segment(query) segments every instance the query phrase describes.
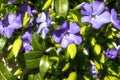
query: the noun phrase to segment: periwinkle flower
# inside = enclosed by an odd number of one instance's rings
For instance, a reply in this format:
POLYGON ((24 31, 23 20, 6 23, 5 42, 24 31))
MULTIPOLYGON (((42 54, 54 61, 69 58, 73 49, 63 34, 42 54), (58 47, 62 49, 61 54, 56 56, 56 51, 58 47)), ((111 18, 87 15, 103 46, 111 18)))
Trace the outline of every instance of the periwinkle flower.
POLYGON ((32 34, 31 33, 27 31, 27 33, 26 31, 22 37, 23 47, 25 51, 26 52, 30 52, 32 49, 31 43, 32 39, 32 34))
POLYGON ((9 0, 8 3, 9 4, 11 4, 15 2, 17 0, 9 0))
POLYGON ((72 22, 71 21, 69 25, 71 26, 69 27, 67 22, 65 21, 64 21, 61 26, 60 29, 56 30, 53 31, 52 36, 53 40, 57 43, 61 43, 61 47, 64 48, 66 48, 69 44, 73 43, 77 45, 80 45, 82 41, 82 39, 79 33, 80 32, 80 28, 79 25, 76 24, 78 23, 72 22))
POLYGON ((81 19, 82 22, 86 22, 92 24, 92 27, 96 29, 99 29, 103 24, 111 22, 110 21, 110 13, 108 11, 104 11, 105 7, 105 4, 103 2, 97 1, 92 2, 94 3, 88 4, 90 3, 85 3, 82 8, 81 10, 81 14, 84 15, 81 19))
POLYGON ((106 52, 105 50, 104 53, 106 56, 107 57, 110 59, 115 59, 117 56, 119 52, 119 50, 115 49, 109 50, 109 48, 106 52))
POLYGON ((113 8, 111 11, 111 15, 110 19, 111 17, 111 22, 115 28, 119 29, 120 31, 120 20, 118 20, 117 13, 113 8))
POLYGON ((8 38, 10 38, 11 37, 15 29, 18 29, 22 27, 22 25, 21 14, 17 15, 10 13, 8 13, 4 20, 0 20, 0 35, 6 34, 4 35, 8 38))
POLYGON ((37 26, 38 30, 37 30, 36 34, 39 34, 41 31, 42 29, 42 37, 44 40, 46 36, 49 31, 49 28, 51 24, 51 19, 49 15, 49 11, 48 10, 45 12, 41 12, 40 16, 36 19, 37 26))

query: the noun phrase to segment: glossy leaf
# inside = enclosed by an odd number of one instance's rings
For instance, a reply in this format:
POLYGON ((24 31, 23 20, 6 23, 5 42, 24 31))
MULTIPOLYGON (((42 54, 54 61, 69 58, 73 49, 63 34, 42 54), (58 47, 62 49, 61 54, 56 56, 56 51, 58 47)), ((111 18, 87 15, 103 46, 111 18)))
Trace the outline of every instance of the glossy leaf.
POLYGON ((35 68, 39 67, 39 62, 42 55, 42 52, 38 51, 31 51, 33 52, 26 53, 23 55, 25 62, 25 67, 28 68, 35 68))
POLYGON ((45 42, 42 40, 41 39, 39 35, 35 34, 33 34, 32 40, 32 44, 33 50, 38 51, 43 51, 44 53, 45 47, 45 42))
POLYGON ((79 21, 77 16, 73 13, 70 13, 72 16, 75 22, 78 22, 79 21))
POLYGON ((55 4, 54 2, 55 6, 55 8, 57 16, 61 16, 65 18, 68 12, 69 5, 68 0, 55 0, 55 4))
POLYGON ((96 55, 99 55, 101 52, 101 46, 99 44, 95 44, 94 49, 94 53, 95 51, 96 55))
POLYGON ((25 60, 25 67, 27 68, 31 68, 31 69, 39 67, 39 62, 41 58, 35 58, 37 59, 25 60))
POLYGON ((70 63, 66 63, 62 70, 63 71, 65 71, 69 69, 70 67, 70 63))
POLYGON ((77 80, 77 73, 75 72, 71 72, 68 77, 68 80, 77 80))
POLYGON ((0 53, 1 53, 7 41, 7 39, 5 37, 1 37, 0 40, 0 53))
POLYGON ((43 10, 47 10, 45 9, 49 8, 50 4, 51 6, 52 0, 47 0, 42 9, 43 10))
POLYGON ((21 37, 19 37, 14 41, 12 49, 12 54, 13 52, 14 57, 18 57, 17 56, 21 48, 22 44, 22 42, 21 37))
POLYGON ((40 72, 40 76, 43 78, 49 67, 50 66, 48 60, 48 56, 44 56, 46 55, 42 56, 41 60, 40 61, 39 68, 40 72))
POLYGON ((76 45, 74 44, 70 44, 67 49, 67 54, 68 52, 72 60, 76 55, 77 51, 76 45))
POLYGON ((2 62, 0 62, 0 80, 16 80, 16 79, 14 75, 11 75, 13 74, 9 72, 2 62))

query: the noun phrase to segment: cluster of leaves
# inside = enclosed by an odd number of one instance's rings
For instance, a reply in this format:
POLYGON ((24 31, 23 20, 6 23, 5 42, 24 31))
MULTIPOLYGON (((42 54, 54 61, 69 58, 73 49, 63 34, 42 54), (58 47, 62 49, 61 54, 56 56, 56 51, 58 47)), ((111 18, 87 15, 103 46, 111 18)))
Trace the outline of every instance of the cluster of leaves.
MULTIPOLYGON (((120 40, 119 38, 120 32, 118 29, 114 28, 112 24, 107 24, 103 25, 100 29, 96 29, 92 28, 90 24, 83 23, 81 22, 81 18, 82 16, 80 12, 80 8, 83 6, 84 2, 94 2, 94 0, 17 0, 11 4, 8 4, 8 0, 0 0, 0 15, 3 20, 7 14, 8 12, 15 14, 19 11, 21 5, 26 4, 30 5, 31 6, 37 10, 37 13, 40 13, 49 10, 51 20, 51 26, 49 31, 45 39, 41 38, 42 33, 36 34, 37 30, 36 22, 34 21, 33 20, 33 24, 31 28, 33 30, 32 35, 32 40, 31 42, 32 50, 29 52, 22 51, 22 45, 23 41, 22 41, 21 37, 25 31, 30 27, 28 27, 29 17, 26 15, 24 18, 23 23, 28 24, 26 25, 23 24, 21 29, 15 30, 15 31, 10 39, 6 38, 5 35, 1 35, 0 40, 0 79, 3 80, 18 80, 16 79, 25 80, 89 80, 93 79, 110 80, 119 80, 120 78, 120 57, 119 52, 115 59, 110 59, 105 56, 104 53, 107 49, 113 49, 119 46, 120 44, 120 40), (79 45, 75 45, 74 43, 70 44, 67 48, 61 48, 60 44, 55 43, 51 36, 53 31, 56 29, 60 28, 61 24, 61 23, 65 20, 69 22, 76 22, 80 27, 81 28, 79 33, 82 37, 83 42, 79 45), (114 42, 115 44, 112 43, 114 42)), ((110 8, 114 8, 116 9, 118 13, 120 13, 119 7, 119 0, 104 0, 105 4, 110 8)), ((35 20, 36 20, 39 14, 37 14, 37 16, 34 16, 35 20)), ((101 0, 96 0, 99 1, 101 0)), ((119 14, 118 15, 119 18, 119 14)))

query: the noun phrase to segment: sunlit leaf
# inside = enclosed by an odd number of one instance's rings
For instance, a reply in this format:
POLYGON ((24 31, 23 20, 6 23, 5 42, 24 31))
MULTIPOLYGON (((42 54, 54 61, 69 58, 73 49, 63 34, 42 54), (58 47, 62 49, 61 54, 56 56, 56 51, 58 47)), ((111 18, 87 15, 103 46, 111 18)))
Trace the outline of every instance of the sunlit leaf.
POLYGON ((70 67, 70 63, 66 63, 62 70, 63 71, 65 71, 69 69, 70 67))
POLYGON ((47 0, 42 9, 43 10, 47 10, 45 9, 49 8, 50 4, 51 6, 52 0, 47 0))
POLYGON ((55 6, 55 10, 57 15, 59 16, 63 16, 65 18, 67 14, 69 6, 68 0, 55 0, 55 4, 54 2, 55 6))
POLYGON ((105 62, 105 55, 102 53, 101 55, 100 62, 103 63, 105 62))
POLYGON ((91 39, 91 44, 93 47, 96 43, 96 40, 93 36, 91 39))
POLYGON ((17 57, 18 54, 21 48, 22 44, 22 42, 21 37, 19 37, 14 41, 13 45, 12 52, 15 57, 17 57))
POLYGON ((50 65, 49 66, 48 56, 44 56, 46 55, 42 56, 42 57, 39 64, 39 68, 41 77, 43 78, 48 69, 50 65))
POLYGON ((77 80, 77 73, 75 72, 71 72, 68 77, 68 80, 77 80))
POLYGON ((95 44, 94 49, 94 51, 98 56, 101 52, 101 46, 99 44, 95 44))
POLYGON ((68 52, 72 60, 76 55, 77 51, 76 45, 74 44, 70 44, 67 49, 67 54, 68 52))
POLYGON ((70 13, 72 16, 75 22, 78 22, 79 21, 77 16, 75 15, 77 14, 71 13, 70 13))

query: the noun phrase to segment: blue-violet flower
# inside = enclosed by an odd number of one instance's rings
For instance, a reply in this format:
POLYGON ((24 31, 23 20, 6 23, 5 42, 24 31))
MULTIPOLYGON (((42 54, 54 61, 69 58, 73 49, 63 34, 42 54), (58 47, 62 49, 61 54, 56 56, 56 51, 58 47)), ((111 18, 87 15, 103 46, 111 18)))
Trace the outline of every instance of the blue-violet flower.
POLYGON ((8 13, 4 20, 0 20, 0 35, 4 35, 2 34, 5 33, 6 37, 9 38, 11 37, 15 29, 18 29, 22 27, 22 25, 21 14, 17 15, 10 13, 8 13))
POLYGON ((23 47, 25 51, 26 52, 30 52, 32 49, 31 43, 32 39, 32 34, 27 31, 27 33, 26 31, 22 37, 23 47))
POLYGON ((72 22, 71 21, 69 25, 71 26, 69 27, 67 22, 65 21, 64 21, 61 26, 60 29, 56 30, 53 31, 52 36, 53 40, 57 43, 61 43, 61 47, 64 48, 66 48, 69 44, 73 43, 77 45, 80 45, 82 41, 82 39, 79 33, 80 32, 80 28, 79 25, 76 24, 78 23, 72 22))
POLYGON ((111 22, 110 21, 110 13, 108 11, 104 11, 105 5, 103 2, 97 1, 92 2, 94 3, 88 4, 90 3, 85 3, 82 8, 81 10, 81 14, 84 15, 81 19, 82 22, 86 22, 92 24, 92 27, 96 29, 99 29, 103 24, 111 22))
POLYGON ((106 52, 105 50, 104 53, 106 56, 107 57, 110 59, 115 59, 117 56, 119 52, 120 51, 115 49, 109 50, 109 48, 106 52))
POLYGON ((115 28, 119 29, 120 31, 120 20, 118 20, 117 13, 113 8, 111 11, 111 22, 115 28))
POLYGON ((49 11, 48 10, 45 12, 41 12, 40 16, 36 19, 36 21, 38 29, 36 33, 37 34, 39 34, 42 29, 42 37, 44 40, 46 36, 49 31, 48 27, 49 28, 51 24, 51 19, 49 15, 49 11))

